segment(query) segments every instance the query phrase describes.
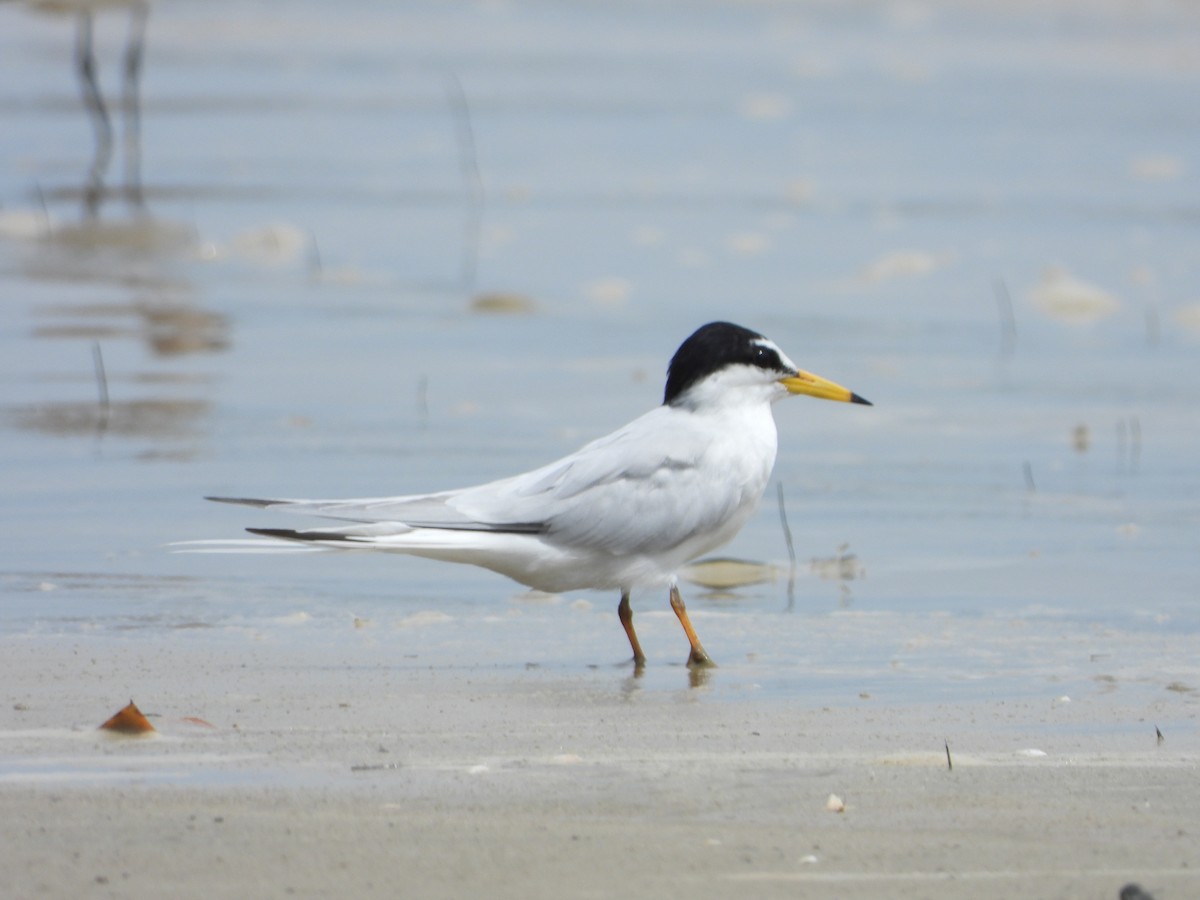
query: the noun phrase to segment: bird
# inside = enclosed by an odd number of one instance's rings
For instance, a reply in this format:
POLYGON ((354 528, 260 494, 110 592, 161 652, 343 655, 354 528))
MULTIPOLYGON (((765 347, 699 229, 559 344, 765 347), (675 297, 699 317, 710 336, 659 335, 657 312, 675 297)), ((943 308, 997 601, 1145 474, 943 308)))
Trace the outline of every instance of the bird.
POLYGON ((121 107, 124 121, 125 195, 138 208, 143 202, 140 174, 140 106, 139 89, 144 53, 145 31, 151 0, 24 0, 25 4, 37 12, 73 16, 77 20, 74 64, 83 102, 93 126, 96 146, 84 189, 84 210, 89 219, 96 218, 104 192, 104 178, 111 159, 113 138, 111 120, 99 86, 93 42, 93 20, 95 13, 107 10, 126 10, 129 15, 129 29, 122 64, 122 90, 121 107))
POLYGON ((615 431, 558 460, 531 471, 475 486, 424 494, 356 499, 265 499, 212 496, 206 500, 323 517, 339 524, 304 529, 251 527, 254 544, 283 541, 313 549, 385 551, 484 567, 534 589, 555 593, 583 589, 619 591, 618 615, 639 672, 647 661, 634 627, 630 596, 634 589, 667 587, 669 600, 690 644, 687 666, 698 669, 714 665, 691 624, 676 577, 681 566, 728 542, 748 522, 767 486, 777 455, 777 432, 771 406, 791 394, 871 406, 870 402, 842 386, 800 369, 772 340, 748 328, 720 321, 701 326, 681 344, 669 363, 662 403, 615 431))

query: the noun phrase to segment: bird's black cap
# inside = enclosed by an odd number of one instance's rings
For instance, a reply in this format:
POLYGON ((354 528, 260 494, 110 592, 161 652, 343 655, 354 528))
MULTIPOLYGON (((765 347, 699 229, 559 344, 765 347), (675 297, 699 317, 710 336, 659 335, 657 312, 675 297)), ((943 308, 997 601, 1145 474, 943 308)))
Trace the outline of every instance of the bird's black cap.
POLYGON ((683 342, 674 355, 669 365, 663 404, 672 405, 692 386, 728 365, 739 363, 756 366, 783 374, 788 371, 776 351, 758 342, 765 340, 763 335, 738 325, 719 321, 702 326, 683 342))

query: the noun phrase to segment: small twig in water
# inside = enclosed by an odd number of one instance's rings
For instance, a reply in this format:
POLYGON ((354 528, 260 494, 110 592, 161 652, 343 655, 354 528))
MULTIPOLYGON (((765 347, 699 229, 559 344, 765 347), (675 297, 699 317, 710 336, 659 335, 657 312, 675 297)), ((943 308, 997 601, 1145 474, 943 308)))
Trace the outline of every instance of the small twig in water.
POLYGON ((464 234, 463 256, 461 266, 461 279, 464 290, 469 294, 474 292, 477 273, 481 229, 485 200, 485 192, 479 168, 469 103, 460 79, 453 73, 449 73, 447 95, 454 118, 460 168, 466 190, 467 212, 464 234))
POLYGON ((1155 728, 1156 736, 1156 741, 1157 745, 1161 746, 1164 742, 1165 738, 1163 734, 1156 724, 1155 728))
POLYGON ((428 399, 428 386, 429 380, 427 375, 421 375, 418 380, 416 393, 417 409, 419 420, 419 426, 422 430, 428 427, 429 412, 428 399))
POLYGON ((93 343, 92 350, 94 369, 99 395, 99 414, 97 424, 97 438, 102 438, 108 427, 111 412, 110 401, 104 364, 100 345, 98 341, 93 343))
POLYGON ((1140 461, 1141 445, 1141 431, 1139 419, 1135 416, 1131 416, 1126 419, 1119 419, 1116 424, 1117 440, 1117 470, 1118 474, 1126 473, 1131 474, 1137 470, 1140 461))
POLYGON ((38 205, 42 215, 43 227, 43 237, 49 237, 51 230, 51 220, 45 194, 39 182, 34 182, 34 190, 38 205))
POLYGON ((1025 482, 1027 491, 1032 492, 1036 492, 1036 486, 1034 480, 1032 466, 1029 461, 1025 461, 1023 467, 1025 482))
POLYGON ((777 489, 778 507, 781 524, 789 559, 788 600, 788 609, 792 608, 794 604, 794 594, 797 566, 797 562, 791 530, 787 518, 784 497, 784 490, 782 482, 777 482, 777 489))
POLYGON ((323 274, 323 264, 318 242, 315 233, 309 233, 308 252, 309 276, 311 281, 320 281, 323 274))

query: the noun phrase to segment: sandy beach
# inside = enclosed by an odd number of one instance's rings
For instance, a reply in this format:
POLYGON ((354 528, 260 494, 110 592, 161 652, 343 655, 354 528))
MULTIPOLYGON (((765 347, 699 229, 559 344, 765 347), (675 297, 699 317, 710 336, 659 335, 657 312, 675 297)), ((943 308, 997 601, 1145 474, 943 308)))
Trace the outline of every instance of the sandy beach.
POLYGON ((749 896, 1107 898, 1132 881, 1161 898, 1192 896, 1200 883, 1194 824, 1200 800, 1194 695, 1124 686, 1074 698, 892 704, 864 695, 824 707, 756 697, 746 666, 714 670, 707 684, 690 688, 684 667, 661 664, 638 681, 625 666, 601 666, 566 673, 538 667, 387 665, 378 653, 306 664, 282 647, 225 655, 173 648, 89 660, 86 650, 8 640, 4 644, 9 695, 23 700, 0 713, 0 795, 4 808, 0 857, 5 896, 227 897, 260 896, 462 897, 749 896), (99 666, 116 682, 154 685, 154 697, 139 700, 159 732, 154 738, 112 738, 95 730, 102 697, 89 673, 99 666))

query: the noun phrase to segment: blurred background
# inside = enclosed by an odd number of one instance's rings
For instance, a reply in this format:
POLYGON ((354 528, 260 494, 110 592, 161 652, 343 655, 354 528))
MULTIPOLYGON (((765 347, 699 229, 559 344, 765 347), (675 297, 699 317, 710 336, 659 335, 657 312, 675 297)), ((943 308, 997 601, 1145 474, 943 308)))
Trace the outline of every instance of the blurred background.
MULTIPOLYGON (((1200 8, 1188 3, 722 2, 206 2, 106 3, 92 15, 30 1, 0 3, 0 147, 0 630, 12 640, 296 642, 298 648, 362 640, 392 664, 486 664, 520 671, 529 660, 570 673, 624 658, 613 596, 532 597, 492 574, 404 558, 191 556, 169 553, 168 542, 239 535, 242 526, 277 524, 265 513, 204 504, 202 495, 368 496, 440 489, 511 474, 556 458, 658 403, 670 353, 699 324, 722 317, 767 333, 803 366, 870 397, 873 410, 795 401, 777 406, 781 448, 776 473, 795 547, 794 589, 775 487, 728 555, 750 562, 728 587, 687 586, 695 621, 725 678, 811 696, 863 685, 916 697, 977 690, 980 677, 1026 693, 1117 681, 1194 701, 1200 571, 1200 157, 1200 8)), ((664 597, 634 598, 651 657, 685 656, 664 597)))

